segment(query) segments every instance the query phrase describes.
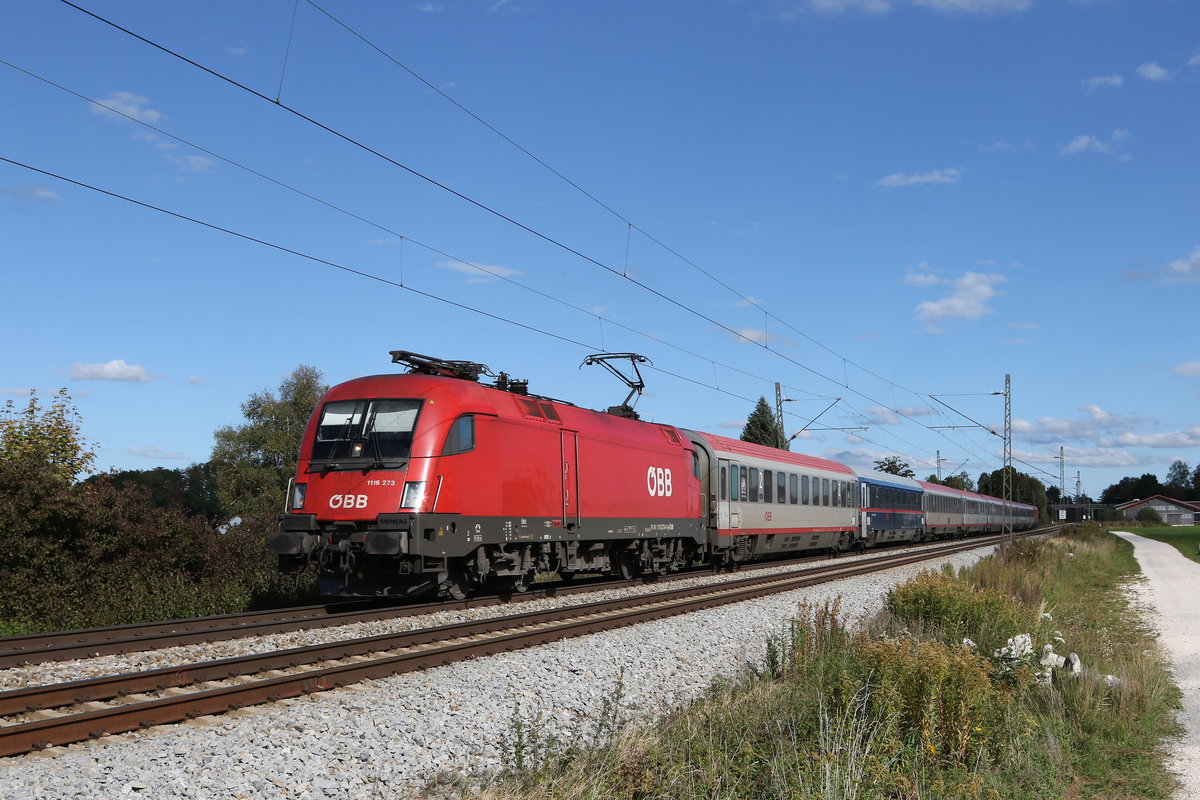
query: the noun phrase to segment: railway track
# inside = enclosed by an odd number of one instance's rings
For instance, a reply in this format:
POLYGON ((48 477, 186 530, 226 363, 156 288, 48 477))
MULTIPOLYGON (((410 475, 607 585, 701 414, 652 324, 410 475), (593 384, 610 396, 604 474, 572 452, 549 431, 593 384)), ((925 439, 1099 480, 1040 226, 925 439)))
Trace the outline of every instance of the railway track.
MULTIPOLYGON (((417 616, 434 612, 485 607, 643 584, 645 578, 613 579, 605 578, 536 584, 525 594, 475 597, 460 601, 443 601, 384 605, 367 601, 307 606, 294 608, 50 633, 0 637, 0 669, 31 664, 151 650, 168 647, 366 622, 417 616)), ((766 569, 824 559, 823 555, 748 564, 741 571, 766 569)), ((690 578, 709 569, 705 568, 658 577, 658 583, 690 578)))
POLYGON ((704 609, 922 561, 998 543, 1002 538, 995 535, 920 551, 887 552, 854 562, 836 561, 798 571, 741 577, 714 585, 671 589, 635 596, 436 627, 167 668, 1 692, 0 755, 10 755, 170 723, 338 687, 358 681, 408 672, 704 609))

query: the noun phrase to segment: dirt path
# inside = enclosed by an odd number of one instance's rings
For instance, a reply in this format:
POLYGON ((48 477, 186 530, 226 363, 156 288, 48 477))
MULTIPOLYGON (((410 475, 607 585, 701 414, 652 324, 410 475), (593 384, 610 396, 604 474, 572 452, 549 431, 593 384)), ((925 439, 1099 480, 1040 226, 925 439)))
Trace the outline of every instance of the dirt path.
POLYGON ((1200 798, 1200 564, 1185 557, 1173 546, 1125 532, 1112 532, 1134 544, 1136 557, 1147 580, 1147 584, 1140 598, 1156 607, 1159 617, 1157 621, 1163 647, 1171 656, 1174 676, 1183 693, 1183 707, 1178 719, 1187 731, 1174 745, 1172 768, 1178 771, 1182 786, 1176 796, 1181 800, 1200 798))

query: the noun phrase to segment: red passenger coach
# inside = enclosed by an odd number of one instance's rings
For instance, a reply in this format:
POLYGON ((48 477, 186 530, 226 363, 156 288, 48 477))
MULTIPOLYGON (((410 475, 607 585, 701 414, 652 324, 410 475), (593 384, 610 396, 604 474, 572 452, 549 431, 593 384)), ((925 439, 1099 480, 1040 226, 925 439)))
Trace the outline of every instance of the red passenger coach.
POLYGON ((579 571, 660 572, 678 568, 701 556, 706 541, 696 445, 675 428, 592 411, 525 393, 526 385, 501 375, 494 388, 477 383, 483 365, 438 361, 404 353, 402 358, 415 357, 420 373, 359 378, 333 387, 325 394, 306 428, 289 509, 268 545, 284 565, 299 566, 310 560, 319 564, 321 592, 333 595, 399 595, 438 592, 458 597, 489 578, 522 590, 537 571, 556 571, 568 577, 579 571))

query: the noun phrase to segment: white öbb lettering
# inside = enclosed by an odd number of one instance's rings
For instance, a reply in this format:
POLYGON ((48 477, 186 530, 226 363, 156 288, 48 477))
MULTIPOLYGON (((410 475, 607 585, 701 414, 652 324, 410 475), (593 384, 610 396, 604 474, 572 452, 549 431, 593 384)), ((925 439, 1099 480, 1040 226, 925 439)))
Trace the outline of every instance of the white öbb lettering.
POLYGON ((647 471, 647 488, 650 495, 655 496, 668 497, 672 496, 672 474, 670 468, 665 468, 650 466, 647 471))
POLYGON ((347 509, 361 509, 366 508, 368 500, 368 496, 364 494, 357 495, 351 494, 334 495, 329 498, 329 506, 334 509, 342 508, 347 509))

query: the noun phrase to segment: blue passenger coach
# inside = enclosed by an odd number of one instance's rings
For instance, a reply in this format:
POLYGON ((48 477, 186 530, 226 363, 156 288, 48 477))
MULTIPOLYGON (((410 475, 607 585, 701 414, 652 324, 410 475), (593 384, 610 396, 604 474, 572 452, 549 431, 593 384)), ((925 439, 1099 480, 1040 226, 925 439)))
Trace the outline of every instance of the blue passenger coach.
POLYGON ((923 541, 925 537, 924 517, 922 500, 923 492, 921 484, 913 479, 873 470, 855 469, 860 485, 861 512, 857 546, 868 547, 883 543, 906 541, 923 541))

